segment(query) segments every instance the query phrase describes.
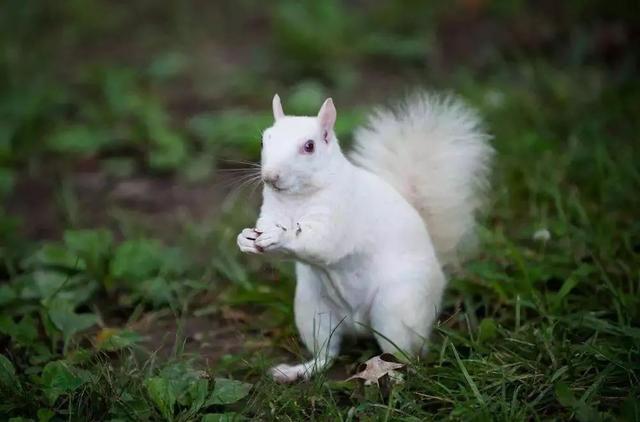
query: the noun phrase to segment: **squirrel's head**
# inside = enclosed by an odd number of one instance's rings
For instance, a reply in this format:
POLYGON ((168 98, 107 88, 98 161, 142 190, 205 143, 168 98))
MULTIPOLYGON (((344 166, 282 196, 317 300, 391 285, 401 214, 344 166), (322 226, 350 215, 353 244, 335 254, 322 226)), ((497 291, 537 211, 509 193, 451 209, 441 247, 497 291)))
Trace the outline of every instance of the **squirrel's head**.
POLYGON ((319 110, 318 115, 313 117, 299 116, 286 116, 283 111, 279 96, 275 94, 272 104, 275 123, 263 132, 262 139, 262 178, 269 189, 288 194, 302 194, 315 191, 327 186, 329 179, 335 171, 331 165, 335 157, 341 153, 334 132, 334 126, 336 119, 336 110, 331 98, 327 99, 319 110))

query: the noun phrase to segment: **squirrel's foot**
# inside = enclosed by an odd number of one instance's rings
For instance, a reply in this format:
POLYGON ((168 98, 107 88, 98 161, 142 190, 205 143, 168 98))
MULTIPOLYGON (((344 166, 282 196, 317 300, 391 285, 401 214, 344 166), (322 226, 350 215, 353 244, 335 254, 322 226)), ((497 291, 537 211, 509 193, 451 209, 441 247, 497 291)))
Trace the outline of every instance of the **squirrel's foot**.
POLYGON ((270 369, 270 373, 274 380, 279 383, 291 383, 301 379, 305 380, 309 378, 310 374, 307 367, 303 364, 293 365, 284 364, 280 364, 270 369))
POLYGON ((271 368, 270 373, 275 381, 281 383, 290 383, 299 380, 307 380, 317 372, 325 370, 333 361, 331 358, 317 358, 301 364, 295 365, 281 364, 271 368))
POLYGON ((274 226, 264 230, 260 234, 255 240, 255 245, 259 250, 266 251, 274 251, 280 249, 283 245, 287 231, 285 227, 281 225, 274 225, 274 226))
POLYGON ((246 228, 237 236, 237 243, 241 251, 247 253, 253 253, 258 254, 262 253, 262 250, 256 246, 256 240, 261 233, 255 229, 251 228, 246 228))

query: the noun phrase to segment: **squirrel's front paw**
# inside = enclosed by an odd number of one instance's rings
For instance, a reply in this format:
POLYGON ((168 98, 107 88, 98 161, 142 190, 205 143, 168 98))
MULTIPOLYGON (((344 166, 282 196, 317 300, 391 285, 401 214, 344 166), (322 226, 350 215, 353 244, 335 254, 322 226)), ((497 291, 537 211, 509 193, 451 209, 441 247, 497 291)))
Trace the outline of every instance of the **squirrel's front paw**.
POLYGON ((287 233, 287 229, 283 226, 276 224, 274 226, 264 230, 259 235, 255 240, 255 245, 258 250, 263 251, 274 251, 282 248, 287 233))
POLYGON ((247 253, 254 253, 258 254, 262 252, 256 245, 256 240, 261 233, 255 229, 251 228, 246 228, 237 236, 237 243, 241 251, 247 253))

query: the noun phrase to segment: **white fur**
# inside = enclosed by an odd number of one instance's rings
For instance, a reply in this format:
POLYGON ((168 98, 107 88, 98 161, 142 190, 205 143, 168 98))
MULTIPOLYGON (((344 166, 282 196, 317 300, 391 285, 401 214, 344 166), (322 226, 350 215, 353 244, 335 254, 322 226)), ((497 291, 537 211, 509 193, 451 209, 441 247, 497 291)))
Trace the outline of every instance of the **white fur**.
POLYGON ((378 175, 390 183, 418 210, 425 221, 439 259, 442 265, 459 263, 460 246, 468 245, 473 238, 475 221, 474 216, 484 201, 493 149, 488 142, 489 136, 484 132, 479 118, 475 112, 451 96, 439 96, 420 93, 408 99, 397 110, 379 109, 369 117, 367 125, 356 131, 354 150, 350 156, 354 163, 378 175), (461 240, 465 240, 465 245, 461 245, 461 240))
POLYGON ((384 352, 418 355, 424 353, 426 341, 438 312, 446 280, 436 253, 449 253, 473 224, 472 214, 479 199, 471 177, 485 178, 491 149, 486 144, 486 136, 477 130, 477 119, 459 104, 445 101, 434 102, 422 95, 417 102, 408 104, 404 113, 395 117, 387 112, 378 112, 370 121, 370 128, 358 130, 356 160, 362 167, 354 165, 343 155, 334 133, 335 109, 328 99, 317 117, 292 117, 280 115, 281 107, 274 106, 275 124, 264 132, 262 158, 263 176, 272 182, 264 187, 261 211, 255 228, 245 229, 237 237, 241 251, 293 257, 296 261, 297 286, 294 304, 296 324, 302 340, 314 357, 308 362, 297 365, 279 365, 272 369, 273 378, 284 383, 307 377, 327 367, 337 355, 344 336, 374 335, 384 352), (316 147, 312 154, 305 153, 301 147, 311 139, 316 147), (429 232, 437 244, 432 243, 429 232))

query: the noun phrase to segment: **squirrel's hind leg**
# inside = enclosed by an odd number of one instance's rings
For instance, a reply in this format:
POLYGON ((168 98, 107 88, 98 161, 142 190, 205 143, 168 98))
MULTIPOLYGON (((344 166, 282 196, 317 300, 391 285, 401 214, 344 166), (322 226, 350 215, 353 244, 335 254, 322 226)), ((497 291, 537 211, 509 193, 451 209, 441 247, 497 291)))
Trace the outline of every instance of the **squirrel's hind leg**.
POLYGON ((372 304, 371 311, 371 327, 375 337, 383 352, 393 354, 399 357, 414 357, 425 354, 427 350, 427 341, 438 312, 443 289, 436 286, 444 283, 435 283, 430 286, 426 286, 422 283, 405 280, 394 284, 388 284, 379 290, 372 304))
POLYGON ((322 282, 312 268, 304 264, 296 264, 297 282, 294 306, 296 324, 302 341, 313 357, 310 361, 296 365, 281 364, 271 369, 271 374, 277 382, 291 382, 301 379, 308 379, 313 375, 328 368, 339 353, 340 347, 345 330, 344 321, 345 317, 339 313, 322 292, 322 282))

